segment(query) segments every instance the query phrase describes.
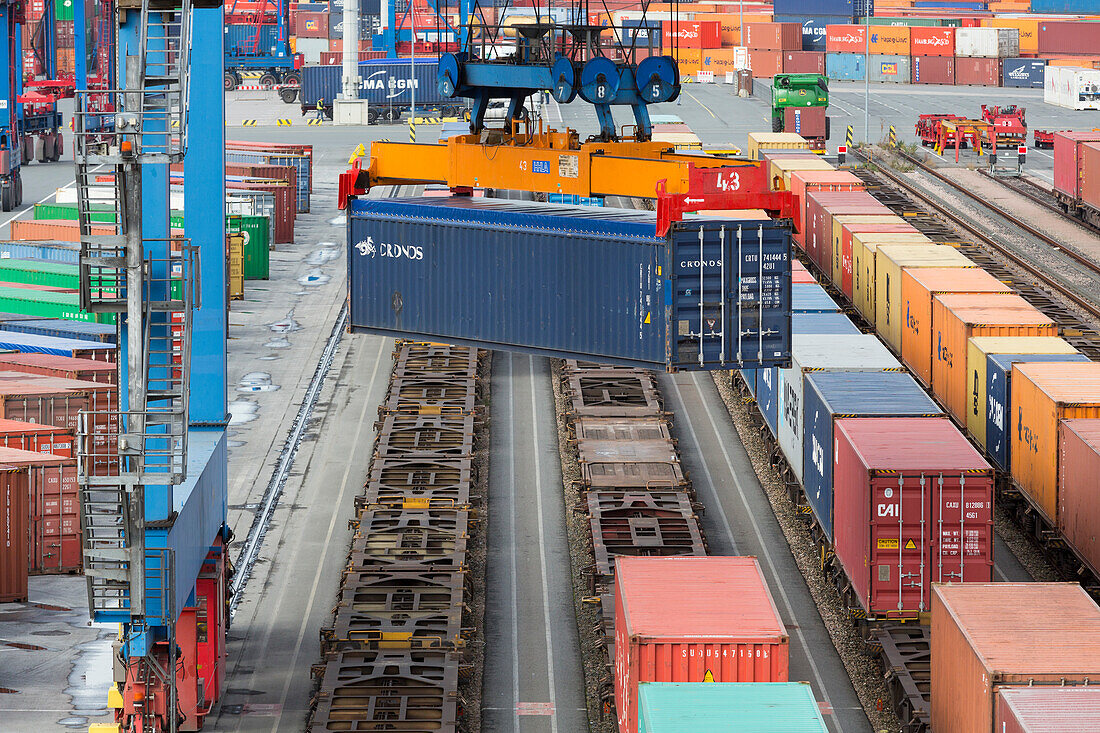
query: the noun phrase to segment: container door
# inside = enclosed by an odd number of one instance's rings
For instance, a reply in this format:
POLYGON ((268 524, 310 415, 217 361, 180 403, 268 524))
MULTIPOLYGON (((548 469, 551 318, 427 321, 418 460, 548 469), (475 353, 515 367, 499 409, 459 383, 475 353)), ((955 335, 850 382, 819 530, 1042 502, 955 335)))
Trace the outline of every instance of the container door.
POLYGON ((871 595, 868 608, 876 614, 903 612, 911 613, 930 610, 930 599, 928 595, 927 553, 928 541, 927 532, 929 481, 924 475, 887 475, 875 477, 872 483, 871 530, 871 595))
POLYGON ((991 582, 993 562, 993 499, 991 478, 986 473, 964 473, 935 476, 932 506, 933 533, 930 558, 933 582, 991 582))
POLYGON ((790 267, 788 230, 769 224, 721 224, 702 226, 694 222, 691 228, 679 227, 672 233, 674 281, 671 294, 671 305, 670 364, 679 369, 727 368, 787 365, 790 358, 790 267))

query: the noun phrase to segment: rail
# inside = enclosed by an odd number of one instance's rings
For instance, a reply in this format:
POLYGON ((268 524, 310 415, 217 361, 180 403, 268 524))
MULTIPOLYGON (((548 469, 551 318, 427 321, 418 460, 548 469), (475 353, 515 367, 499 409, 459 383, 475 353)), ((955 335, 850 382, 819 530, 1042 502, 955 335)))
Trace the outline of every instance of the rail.
POLYGON ((1056 214, 1061 218, 1078 226, 1091 233, 1100 233, 1100 227, 1095 226, 1088 222, 1072 216, 1062 209, 1049 190, 1037 183, 1026 178, 1012 178, 996 177, 989 175, 987 171, 981 170, 982 174, 1000 183, 1014 192, 1026 198, 1036 204, 1056 214), (1033 189, 1043 193, 1038 194, 1028 189, 1033 189))

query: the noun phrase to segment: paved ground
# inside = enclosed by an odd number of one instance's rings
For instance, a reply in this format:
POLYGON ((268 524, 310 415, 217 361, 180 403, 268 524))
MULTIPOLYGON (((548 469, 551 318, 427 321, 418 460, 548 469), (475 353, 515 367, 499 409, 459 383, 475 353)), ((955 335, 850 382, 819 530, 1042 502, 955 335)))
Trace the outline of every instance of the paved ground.
POLYGON ((565 532, 565 511, 549 361, 544 358, 498 351, 494 356, 492 387, 489 550, 487 571, 486 664, 483 687, 483 730, 487 733, 579 733, 588 727, 578 635, 573 606, 569 552, 565 532))

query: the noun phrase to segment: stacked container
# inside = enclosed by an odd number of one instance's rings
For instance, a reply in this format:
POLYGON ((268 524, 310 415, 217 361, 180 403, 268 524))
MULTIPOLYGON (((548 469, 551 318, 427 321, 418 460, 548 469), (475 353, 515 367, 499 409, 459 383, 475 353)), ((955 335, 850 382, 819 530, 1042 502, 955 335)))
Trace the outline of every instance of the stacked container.
POLYGON ((1100 687, 1093 686, 1085 687, 1040 686, 1019 688, 1007 687, 999 690, 996 699, 994 731, 1001 733, 1032 733, 1036 731, 1100 731, 1100 687))
MULTIPOLYGON (((878 292, 878 271, 884 264, 879 261, 893 254, 895 262, 905 261, 907 265, 915 263, 930 265, 966 267, 973 265, 968 259, 952 247, 934 244, 921 233, 862 233, 853 235, 852 242, 853 291, 856 307, 869 323, 877 324, 877 310, 879 301, 890 302, 878 292)), ((884 279, 884 286, 892 286, 895 282, 884 279)), ((892 273, 887 268, 887 278, 892 273)))
POLYGON ((903 219, 893 214, 874 214, 872 215, 841 215, 832 217, 831 268, 831 277, 834 285, 839 285, 844 292, 844 280, 848 281, 848 290, 844 293, 851 298, 852 240, 853 234, 888 233, 899 233, 918 234, 917 230, 910 225, 906 224, 903 219))
POLYGON ((834 498, 835 524, 834 549, 852 582, 853 592, 869 618, 915 618, 931 609, 932 584, 949 581, 988 582, 993 578, 993 470, 949 421, 935 418, 845 418, 836 421, 834 444, 834 498))
POLYGON ((865 186, 861 179, 848 171, 837 171, 797 171, 792 173, 790 188, 795 199, 793 217, 794 231, 791 238, 801 247, 803 241, 802 236, 806 214, 807 194, 816 191, 842 192, 863 191, 865 186))
POLYGON ((804 400, 803 475, 802 485, 811 505, 816 508, 819 523, 828 538, 833 539, 834 435, 835 424, 839 419, 851 417, 910 417, 943 416, 942 412, 909 375, 899 372, 832 371, 814 371, 805 373, 803 390, 804 400))
POLYGON ((911 84, 935 84, 952 85, 956 83, 956 59, 952 56, 914 56, 911 61, 911 84))
POLYGON ((615 566, 615 674, 615 701, 620 731, 638 731, 638 685, 648 682, 786 682, 788 678, 789 639, 755 557, 635 557, 618 557, 615 566))
POLYGON ((1015 426, 1012 398, 1013 366, 1018 363, 1029 362, 1089 362, 1088 358, 1080 354, 992 354, 987 357, 986 406, 986 429, 985 434, 987 454, 999 470, 1006 472, 1011 470, 1012 439, 1015 426))
POLYGON ((1050 526, 1058 526, 1058 489, 1062 466, 1058 460, 1058 424, 1063 419, 1100 417, 1100 363, 1089 362, 1073 363, 1058 363, 1020 362, 1014 364, 1011 388, 1010 449, 1011 474, 1025 495, 1050 526))
POLYGON ((1094 92, 1100 85, 1100 70, 1071 67, 1062 67, 1050 65, 1045 71, 1044 86, 1044 102, 1075 110, 1091 110, 1100 109, 1100 96, 1094 92))
POLYGON ((636 728, 620 728, 620 733, 681 733, 685 731, 719 730, 735 719, 741 729, 755 733, 824 733, 828 731, 808 683, 687 683, 683 684, 643 683, 640 687, 636 728))
POLYGON ((972 733, 993 731, 997 696, 1010 687, 1083 685, 1100 678, 1100 610, 1078 583, 969 583, 933 586, 931 633, 931 728, 939 733, 972 733))
POLYGON ((1074 468, 1060 473, 1058 496, 1058 528, 1067 542, 1086 563, 1094 574, 1100 575, 1100 537, 1097 530, 1100 524, 1100 419, 1064 419, 1059 426, 1058 463, 1074 468))
POLYGON ((931 385, 934 393, 947 408, 948 412, 965 423, 967 394, 966 376, 968 339, 975 336, 1057 336, 1058 330, 1053 321, 1016 294, 947 294, 936 296, 933 302, 932 333, 933 360, 931 385))
POLYGON ((0 465, 0 603, 15 602, 24 602, 28 600, 28 534, 29 504, 28 478, 26 470, 13 465, 0 465))
POLYGON ((851 192, 826 192, 820 191, 807 194, 807 222, 804 237, 804 249, 811 259, 825 272, 831 272, 832 268, 832 217, 844 215, 890 215, 894 213, 865 191, 851 192))
POLYGON ((28 513, 28 569, 31 574, 79 572, 82 566, 82 548, 79 506, 79 492, 75 459, 43 453, 0 447, 0 464, 16 466, 26 470, 29 502, 28 513))

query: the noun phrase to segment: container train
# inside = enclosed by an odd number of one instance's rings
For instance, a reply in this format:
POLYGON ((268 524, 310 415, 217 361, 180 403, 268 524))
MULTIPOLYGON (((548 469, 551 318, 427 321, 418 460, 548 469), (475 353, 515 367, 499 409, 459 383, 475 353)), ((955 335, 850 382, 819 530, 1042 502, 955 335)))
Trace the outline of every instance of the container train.
POLYGON ((1094 227, 1100 228, 1100 129, 1080 132, 1064 131, 1053 132, 1054 164, 1054 183, 1053 192, 1065 212, 1082 220, 1094 227))

